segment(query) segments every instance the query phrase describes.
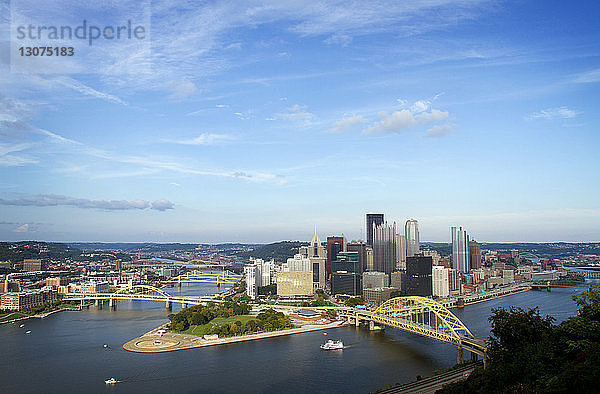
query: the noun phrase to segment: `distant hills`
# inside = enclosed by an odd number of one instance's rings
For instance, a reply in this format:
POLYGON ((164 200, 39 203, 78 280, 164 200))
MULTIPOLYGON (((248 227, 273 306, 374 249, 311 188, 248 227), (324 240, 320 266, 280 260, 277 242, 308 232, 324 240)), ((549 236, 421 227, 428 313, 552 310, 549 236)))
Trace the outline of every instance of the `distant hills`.
MULTIPOLYGON (((81 253, 95 251, 111 251, 114 257, 129 260, 129 254, 140 253, 144 254, 176 252, 187 252, 202 251, 221 252, 247 259, 251 257, 269 260, 284 261, 297 253, 300 246, 308 245, 308 242, 296 241, 283 241, 267 244, 250 244, 234 243, 212 244, 190 243, 120 243, 90 242, 59 243, 35 241, 22 241, 18 242, 0 242, 0 261, 10 261, 14 262, 32 258, 87 260, 81 253)), ((521 253, 531 253, 541 258, 555 258, 571 256, 581 254, 600 255, 600 243, 481 243, 481 248, 496 251, 516 249, 521 253)), ((443 256, 451 254, 451 244, 443 243, 423 242, 421 246, 435 250, 443 256)))

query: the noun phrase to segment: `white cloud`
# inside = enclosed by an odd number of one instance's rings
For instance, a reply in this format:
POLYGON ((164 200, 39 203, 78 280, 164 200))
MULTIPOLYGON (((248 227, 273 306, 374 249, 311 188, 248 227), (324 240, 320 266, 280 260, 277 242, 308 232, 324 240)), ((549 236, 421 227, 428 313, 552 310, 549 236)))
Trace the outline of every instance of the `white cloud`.
POLYGON ((168 210, 170 209, 174 209, 174 204, 168 200, 164 199, 160 199, 155 201, 151 203, 151 209, 162 211, 168 210))
POLYGON ((348 117, 335 122, 329 132, 334 133, 342 133, 347 131, 351 129, 357 125, 365 122, 365 119, 359 115, 348 117))
MULTIPOLYGON (((390 113, 383 111, 378 113, 379 121, 374 123, 370 126, 363 130, 362 135, 381 133, 397 133, 419 125, 425 125, 443 121, 449 118, 449 112, 435 109, 431 109, 431 103, 440 95, 436 95, 432 100, 418 100, 408 109, 404 109, 390 113)), ((397 100, 402 106, 406 106, 406 100, 397 100)), ((435 129, 429 129, 438 132, 441 130, 435 129)))
POLYGON ((94 200, 70 197, 62 195, 45 194, 38 195, 16 199, 0 199, 0 205, 19 206, 33 206, 40 207, 63 206, 70 206, 79 208, 109 210, 143 210, 149 208, 160 210, 173 209, 173 204, 167 200, 157 200, 151 204, 147 201, 143 200, 134 200, 130 201, 124 200, 94 200))
POLYGON ((389 133, 394 132, 399 132, 405 129, 407 129, 417 124, 412 112, 405 109, 403 110, 394 112, 390 114, 384 111, 379 112, 378 115, 380 121, 374 124, 363 131, 363 134, 372 134, 381 132, 385 132, 389 133))
POLYGON ((190 96, 198 91, 198 89, 194 83, 186 79, 182 79, 177 81, 171 81, 166 84, 167 88, 171 91, 171 95, 169 95, 169 98, 178 99, 182 99, 186 98, 190 96))
POLYGON ((343 47, 345 47, 349 45, 352 41, 352 37, 346 34, 340 33, 336 33, 324 40, 324 43, 328 44, 332 44, 339 45, 343 47))
POLYGON ((416 113, 418 113, 426 111, 430 108, 430 102, 426 100, 419 100, 415 102, 411 108, 411 112, 416 113))
POLYGON ((563 106, 563 107, 552 108, 546 109, 533 113, 528 116, 529 119, 545 119, 549 120, 558 119, 567 119, 574 118, 581 114, 581 112, 563 106))
POLYGON ((429 136, 435 137, 444 135, 453 131, 457 128, 455 124, 444 124, 442 125, 436 125, 426 130, 426 134, 429 136))
POLYGON ((579 83, 593 83, 600 82, 600 68, 598 69, 592 70, 587 72, 576 75, 573 79, 574 82, 579 83))
POLYGON ((169 142, 186 145, 208 145, 220 142, 231 140, 234 138, 230 135, 222 134, 204 133, 192 139, 180 140, 169 140, 169 142))
POLYGON ((305 125, 310 125, 314 116, 313 114, 307 111, 307 105, 302 105, 296 104, 288 108, 284 112, 273 115, 273 119, 275 119, 302 123, 305 125))
POLYGON ((16 233, 21 233, 28 232, 29 228, 29 225, 27 223, 20 226, 19 226, 12 231, 16 233))
POLYGON ((415 118, 419 123, 424 124, 432 123, 441 121, 445 120, 449 117, 449 113, 446 111, 442 111, 434 109, 429 112, 422 112, 416 115, 415 118))

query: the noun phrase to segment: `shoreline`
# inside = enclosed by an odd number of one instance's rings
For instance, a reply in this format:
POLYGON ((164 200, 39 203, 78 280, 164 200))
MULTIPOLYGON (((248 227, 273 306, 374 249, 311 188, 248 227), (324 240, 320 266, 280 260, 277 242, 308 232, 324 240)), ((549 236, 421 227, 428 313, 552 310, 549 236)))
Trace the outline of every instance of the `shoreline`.
POLYGON ((276 331, 251 334, 210 340, 206 340, 199 336, 169 332, 163 334, 159 336, 158 330, 163 329, 167 323, 165 323, 140 336, 133 339, 123 344, 123 349, 129 351, 137 353, 159 353, 221 345, 276 337, 341 327, 348 324, 342 321, 337 321, 332 323, 321 325, 309 325, 301 327, 276 331))
MULTIPOLYGON (((469 302, 465 302, 464 307, 477 303, 489 301, 511 295, 518 294, 524 292, 531 291, 532 289, 530 288, 528 289, 523 289, 512 292, 503 293, 503 294, 496 295, 486 298, 469 302)), ((456 306, 452 308, 458 308, 456 306)))
POLYGON ((27 316, 26 316, 1 322, 0 323, 0 324, 4 324, 15 323, 15 322, 34 318, 42 319, 47 317, 48 316, 57 313, 65 311, 80 311, 84 308, 78 307, 69 307, 67 308, 63 308, 39 314, 27 316))

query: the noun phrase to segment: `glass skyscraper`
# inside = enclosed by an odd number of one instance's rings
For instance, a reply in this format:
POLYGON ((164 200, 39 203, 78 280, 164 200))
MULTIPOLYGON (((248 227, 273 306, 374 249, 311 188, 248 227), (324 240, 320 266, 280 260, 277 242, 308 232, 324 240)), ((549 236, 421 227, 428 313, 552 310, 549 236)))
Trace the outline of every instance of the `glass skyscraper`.
POLYGON ((469 260, 469 238, 466 231, 461 228, 463 227, 451 227, 452 253, 452 264, 453 268, 462 273, 467 273, 470 271, 469 260))
POLYGON ((418 226, 418 222, 415 220, 408 220, 405 225, 406 248, 407 252, 406 253, 406 257, 412 257, 420 252, 419 231, 418 226))

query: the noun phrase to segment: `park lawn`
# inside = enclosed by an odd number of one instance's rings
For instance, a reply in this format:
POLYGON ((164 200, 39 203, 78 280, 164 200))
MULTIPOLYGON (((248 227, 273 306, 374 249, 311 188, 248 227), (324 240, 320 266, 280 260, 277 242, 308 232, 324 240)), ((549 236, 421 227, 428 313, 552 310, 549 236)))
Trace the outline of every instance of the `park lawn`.
POLYGON ((226 318, 218 317, 203 325, 192 325, 186 330, 181 333, 193 335, 202 336, 208 333, 211 328, 216 325, 223 325, 225 324, 230 325, 235 322, 239 320, 243 324, 251 320, 256 319, 256 316, 246 315, 238 315, 232 316, 226 318))
POLYGON ((29 315, 19 312, 11 312, 13 313, 4 314, 0 315, 0 322, 4 322, 9 320, 16 319, 24 317, 29 316, 29 315))

